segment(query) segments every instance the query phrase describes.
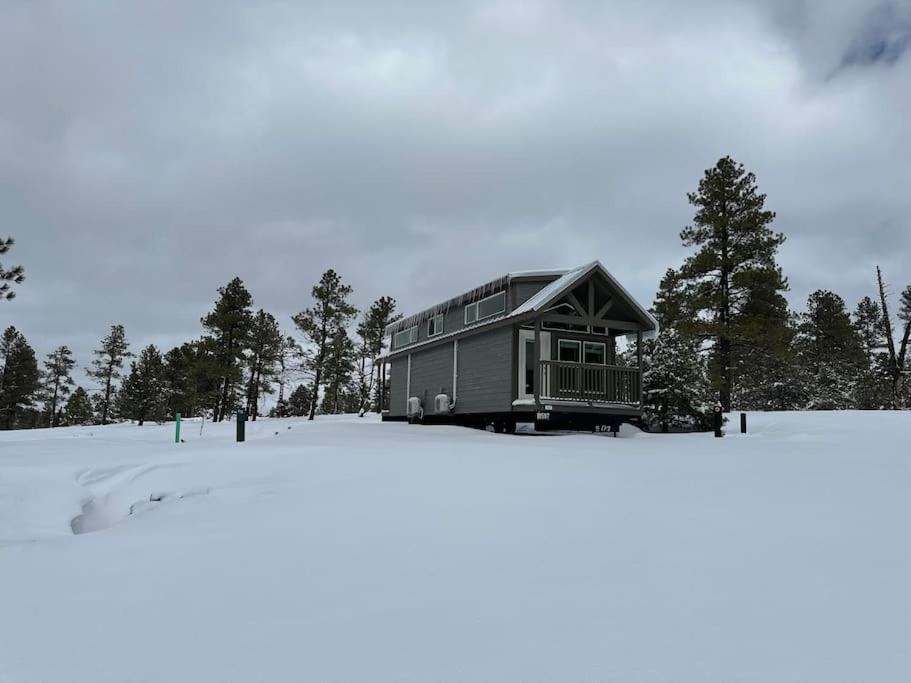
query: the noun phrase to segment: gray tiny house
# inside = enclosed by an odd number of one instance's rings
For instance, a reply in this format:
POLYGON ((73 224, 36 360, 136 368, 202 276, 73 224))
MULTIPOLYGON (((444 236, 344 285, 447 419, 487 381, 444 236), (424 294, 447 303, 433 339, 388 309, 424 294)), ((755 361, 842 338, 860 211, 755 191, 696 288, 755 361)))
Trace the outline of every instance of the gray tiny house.
POLYGON ((382 419, 485 426, 492 425, 499 431, 513 431, 518 422, 534 422, 537 428, 618 428, 620 423, 641 417, 641 339, 657 332, 658 323, 598 261, 571 270, 513 272, 388 326, 386 332, 390 339, 388 403, 382 419), (617 364, 616 339, 621 336, 635 340, 638 362, 633 366, 617 364))

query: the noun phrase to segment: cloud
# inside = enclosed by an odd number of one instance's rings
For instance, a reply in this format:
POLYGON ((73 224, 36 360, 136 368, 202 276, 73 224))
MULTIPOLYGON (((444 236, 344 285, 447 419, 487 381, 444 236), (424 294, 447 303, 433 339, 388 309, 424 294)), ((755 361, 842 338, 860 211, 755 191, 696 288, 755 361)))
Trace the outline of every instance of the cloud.
POLYGON ((13 95, 0 101, 0 231, 18 237, 15 260, 26 265, 28 278, 15 302, 0 308, 5 323, 19 326, 42 353, 67 342, 86 365, 89 351, 111 323, 123 322, 133 343, 171 345, 195 336, 219 286, 239 274, 256 299, 291 331, 289 316, 309 304, 309 289, 328 266, 352 283, 361 307, 380 295, 393 295, 408 313, 509 270, 573 265, 598 257, 642 300, 650 303, 661 274, 686 256, 676 234, 693 216, 685 196, 720 155, 730 154, 754 170, 788 240, 781 253, 797 307, 815 287, 834 289, 851 302, 872 290, 872 267, 879 262, 897 285, 911 281, 907 146, 911 94, 906 87, 911 68, 901 48, 908 4, 756 2, 521 2, 255 3, 212 1, 190 3, 4 3, 0 9, 0 89, 13 95))

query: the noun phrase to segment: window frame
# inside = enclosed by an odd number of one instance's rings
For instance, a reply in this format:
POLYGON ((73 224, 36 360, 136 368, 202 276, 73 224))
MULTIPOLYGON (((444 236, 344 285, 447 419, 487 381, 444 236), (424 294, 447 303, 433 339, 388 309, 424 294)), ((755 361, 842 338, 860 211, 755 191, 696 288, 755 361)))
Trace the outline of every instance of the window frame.
POLYGON ((582 358, 582 344, 581 340, 571 339, 561 339, 563 338, 557 340, 557 360, 560 362, 565 362, 580 363, 582 358), (571 345, 575 345, 578 355, 578 360, 564 360, 561 356, 562 346, 563 344, 571 345))
POLYGON ((466 305, 464 309, 464 323, 466 326, 474 323, 478 321, 477 314, 477 302, 475 302, 466 305), (474 318, 471 320, 469 320, 469 313, 470 309, 474 311, 474 318))
POLYGON ((583 364, 604 365, 607 365, 607 346, 605 342, 583 341, 582 354, 581 356, 583 364), (586 360, 587 347, 600 347, 602 354, 602 362, 590 362, 586 360))
POLYGON ((437 314, 429 317, 427 327, 427 337, 432 338, 443 334, 443 330, 444 314, 437 314), (431 331, 431 326, 433 326, 433 331, 431 331))
POLYGON ((401 330, 393 335, 393 348, 397 350, 413 344, 418 341, 418 326, 416 325, 401 330), (399 344, 398 341, 399 335, 403 335, 406 332, 410 334, 407 342, 403 344, 399 344))
POLYGON ((484 320, 506 312, 506 293, 505 289, 500 291, 479 300, 474 304, 477 308, 477 321, 484 320), (503 304, 501 309, 483 316, 480 313, 480 304, 491 299, 496 298, 502 296, 503 300, 503 304))

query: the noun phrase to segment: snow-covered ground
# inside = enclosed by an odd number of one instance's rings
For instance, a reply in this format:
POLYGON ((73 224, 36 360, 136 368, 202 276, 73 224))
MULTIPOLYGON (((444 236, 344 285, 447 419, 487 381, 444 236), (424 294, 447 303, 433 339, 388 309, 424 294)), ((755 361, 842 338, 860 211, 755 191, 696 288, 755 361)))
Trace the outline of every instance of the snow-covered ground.
POLYGON ((749 435, 638 435, 509 436, 449 427, 411 427, 368 419, 265 420, 249 425, 247 443, 233 443, 233 425, 184 424, 184 444, 173 444, 173 426, 114 426, 0 433, 0 682, 67 681, 436 681, 899 682, 911 681, 911 413, 751 414, 749 435))

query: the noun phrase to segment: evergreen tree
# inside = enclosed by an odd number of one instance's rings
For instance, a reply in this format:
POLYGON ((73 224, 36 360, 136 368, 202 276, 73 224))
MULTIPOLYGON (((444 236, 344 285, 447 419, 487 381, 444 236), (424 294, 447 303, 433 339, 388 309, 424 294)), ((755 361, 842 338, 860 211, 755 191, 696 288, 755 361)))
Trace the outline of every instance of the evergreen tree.
POLYGON ((161 421, 165 418, 166 400, 164 389, 164 366, 160 352, 154 345, 150 345, 141 351, 136 361, 132 362, 129 374, 122 384, 118 397, 118 411, 121 417, 137 421, 140 427, 147 420, 161 421))
POLYGON ((352 384, 352 378, 355 368, 356 355, 354 345, 347 332, 344 328, 339 328, 331 337, 324 363, 325 389, 321 406, 321 412, 325 414, 337 414, 345 412, 356 412, 360 406, 355 389, 352 384))
POLYGON ((69 395, 74 382, 70 374, 75 364, 70 350, 65 346, 60 346, 48 356, 44 364, 43 389, 46 411, 48 416, 47 423, 49 427, 57 427, 59 423, 61 405, 64 399, 69 395))
POLYGON ((165 399, 167 416, 172 416, 179 412, 186 417, 197 415, 201 402, 198 389, 199 358, 197 354, 198 348, 195 343, 184 343, 180 347, 176 347, 167 352, 163 358, 162 382, 165 399))
MULTIPOLYGON (((12 284, 21 284, 24 280, 24 270, 22 266, 16 266, 6 270, 0 262, 0 301, 5 300, 9 300, 15 297, 15 292, 12 288, 12 284)), ((13 238, 0 239, 0 256, 4 255, 10 251, 14 244, 13 238)))
POLYGON ((353 289, 342 282, 340 276, 331 268, 323 274, 319 283, 312 288, 312 296, 315 305, 293 316, 292 320, 314 349, 314 353, 310 361, 310 366, 313 373, 313 381, 311 393, 314 398, 311 404, 309 419, 313 420, 316 410, 316 398, 319 394, 319 389, 324 380, 325 361, 328 354, 331 339, 337 330, 345 328, 358 310, 347 301, 353 289))
POLYGON ((882 314, 883 335, 885 339, 888 354, 885 359, 884 365, 891 384, 891 407, 895 409, 901 409, 905 408, 906 391, 904 384, 904 378, 908 371, 907 364, 907 354, 909 343, 911 339, 911 285, 907 286, 901 296, 898 317, 903 324, 900 339, 897 345, 894 337, 892 320, 889 313, 886 289, 879 266, 877 268, 877 281, 880 299, 882 314))
POLYGON ((804 376, 809 379, 807 407, 811 409, 845 409, 853 407, 858 383, 863 366, 863 343, 841 297, 830 291, 818 290, 809 295, 806 312, 800 315, 795 342, 795 348, 804 376))
POLYGON ((69 397, 64 409, 64 420, 67 425, 83 425, 92 424, 94 417, 94 411, 91 399, 87 393, 81 386, 78 386, 69 397))
POLYGON ((358 343, 357 376, 358 412, 362 417, 369 408, 369 403, 374 392, 374 387, 379 385, 380 381, 379 375, 380 369, 377 359, 382 353, 385 343, 385 330, 388 325, 401 317, 394 314, 396 303, 392 297, 381 297, 372 304, 357 327, 358 343))
POLYGON ((20 332, 11 326, 5 330, 0 340, 0 429, 12 429, 18 427, 26 411, 30 410, 40 387, 40 373, 34 351, 20 332))
POLYGON ((248 373, 247 380, 246 403, 247 414, 251 416, 254 422, 257 418, 261 394, 273 394, 273 386, 279 374, 279 364, 283 357, 285 341, 274 316, 260 309, 253 318, 249 339, 248 373))
POLYGON ((276 405, 270 412, 271 417, 285 417, 289 415, 288 398, 285 394, 285 387, 292 378, 299 370, 300 366, 299 362, 303 355, 303 351, 293 337, 288 336, 283 338, 278 359, 278 368, 276 379, 279 388, 276 405))
POLYGON ((666 274, 665 279, 673 282, 675 297, 670 304, 690 316, 678 326, 682 331, 707 341, 711 352, 711 367, 723 410, 730 411, 738 366, 748 360, 755 362, 780 352, 788 336, 786 306, 782 293, 787 290, 787 282, 775 260, 775 254, 785 238, 769 228, 776 214, 764 209, 766 196, 758 192, 755 176, 729 157, 724 157, 700 179, 698 191, 688 194, 689 202, 697 208, 693 223, 679 233, 684 246, 697 248, 695 254, 687 258, 678 272, 666 274))
POLYGON ((206 340, 214 353, 211 366, 213 376, 221 390, 215 400, 213 420, 220 421, 236 406, 236 386, 242 379, 242 367, 241 362, 248 345, 248 338, 253 318, 250 308, 253 299, 239 278, 235 278, 225 286, 219 289, 219 298, 215 305, 215 309, 201 321, 208 333, 206 340))
POLYGON ((287 404, 287 416, 301 417, 309 414, 311 410, 312 398, 310 390, 306 384, 301 384, 292 391, 287 404))
POLYGON ((98 406, 102 425, 107 424, 116 381, 121 379, 124 359, 132 355, 128 351, 129 346, 125 336, 125 328, 121 325, 112 325, 110 331, 101 341, 101 346, 93 351, 95 358, 92 362, 92 367, 85 370, 86 374, 99 382, 102 387, 98 406))
POLYGON ((643 366, 644 419, 651 429, 658 428, 663 432, 682 430, 708 430, 712 427, 713 391, 706 365, 698 350, 696 340, 671 328, 662 330, 657 339, 643 341, 643 366))

